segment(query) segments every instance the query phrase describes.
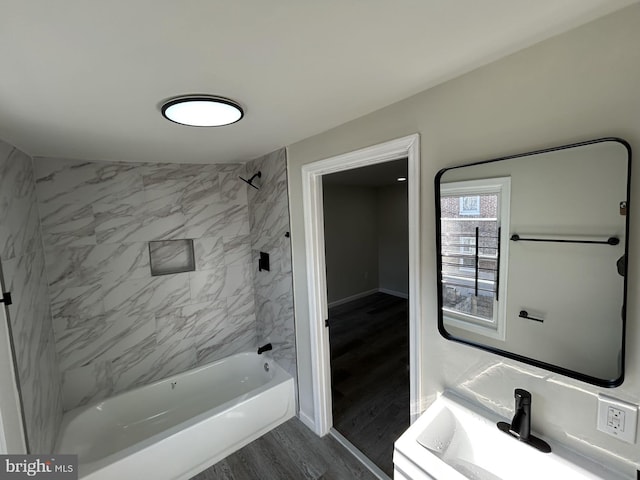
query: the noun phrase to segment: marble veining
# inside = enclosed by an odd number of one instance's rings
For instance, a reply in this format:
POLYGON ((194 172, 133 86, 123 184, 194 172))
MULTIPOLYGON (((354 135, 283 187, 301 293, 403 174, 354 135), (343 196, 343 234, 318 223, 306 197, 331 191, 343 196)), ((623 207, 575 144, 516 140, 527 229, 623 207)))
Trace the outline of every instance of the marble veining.
POLYGON ((120 357, 112 362, 113 388, 114 394, 128 390, 133 387, 145 385, 174 374, 180 373, 193 368, 198 364, 196 351, 192 342, 186 341, 172 341, 164 343, 155 343, 149 348, 142 350, 142 354, 135 355, 130 358, 120 357))
POLYGON ((111 369, 111 362, 105 361, 96 361, 84 367, 66 369, 63 374, 64 409, 68 410, 78 405, 82 405, 90 402, 96 398, 105 398, 113 395, 113 377, 111 369))
POLYGON ((80 326, 85 319, 104 314, 104 306, 102 293, 102 288, 100 284, 96 284, 50 291, 51 299, 51 311, 53 316, 54 330, 58 331, 60 325, 80 326))
POLYGON ((220 177, 215 171, 209 170, 205 170, 205 172, 197 177, 194 181, 189 184, 183 193, 181 201, 184 208, 192 207, 204 203, 202 202, 217 203, 224 201, 221 194, 220 177))
POLYGON ((189 274, 191 301, 197 303, 208 301, 214 301, 222 298, 226 272, 225 267, 221 267, 213 270, 190 272, 189 274))
POLYGON ((65 204, 54 202, 40 202, 40 215, 43 234, 43 239, 47 247, 62 247, 92 245, 96 245, 97 241, 95 231, 95 217, 94 212, 90 205, 80 203, 76 204, 65 204))
POLYGON ((41 451, 50 451, 62 410, 68 410, 256 346, 260 342, 274 342, 274 358, 295 376, 295 360, 290 243, 285 234, 289 227, 285 150, 281 150, 244 165, 180 165, 95 162, 42 158, 33 160, 0 142, 0 247, 5 275, 16 295, 12 316, 43 321, 15 323, 14 333, 19 354, 18 367, 22 381, 29 430, 41 451), (151 277, 149 257, 149 240, 193 239, 196 271, 151 277), (238 177, 261 169, 261 190, 250 189, 238 177), (270 252, 272 271, 257 272, 257 251, 270 252))
POLYGON ((158 312, 171 306, 182 305, 189 303, 189 279, 185 273, 155 277, 148 279, 130 280, 113 285, 104 292, 104 307, 106 312, 114 312, 131 316, 140 315, 149 312, 158 312))
MULTIPOLYGON (((145 198, 148 201, 166 198, 175 195, 183 196, 189 191, 192 184, 198 181, 204 167, 197 165, 156 164, 142 165, 141 172, 145 198)), ((217 182, 217 177, 214 172, 210 177, 217 182)))
POLYGON ((203 237, 194 240, 194 252, 196 264, 198 270, 209 270, 214 269, 223 263, 225 263, 224 254, 225 254, 224 249, 223 237, 217 236, 212 237, 203 237))
POLYGON ((185 217, 180 200, 182 195, 178 193, 165 197, 161 197, 135 205, 98 203, 93 205, 96 239, 98 243, 113 243, 132 242, 150 240, 161 240, 185 238, 185 217))
POLYGON ((296 377, 296 359, 290 238, 285 235, 289 230, 289 209, 286 170, 286 151, 282 149, 249 162, 246 167, 250 174, 261 170, 262 176, 256 182, 260 189, 248 189, 251 254, 255 266, 260 250, 270 254, 270 271, 258 271, 256 267, 252 269, 257 333, 259 344, 271 342, 274 348, 271 353, 281 366, 296 377))
POLYGON ((64 370, 86 366, 91 363, 117 358, 132 348, 137 348, 146 341, 148 337, 155 335, 155 319, 151 313, 141 317, 133 317, 123 316, 117 319, 92 322, 90 327, 82 327, 66 330, 60 333, 56 333, 56 340, 61 370, 64 370))
POLYGON ((234 315, 238 315, 248 317, 255 314, 255 296, 253 290, 251 292, 234 296, 227 297, 226 300, 227 307, 230 312, 233 312, 234 315))
POLYGON ((244 165, 180 165, 95 162, 29 157, 0 141, 0 253, 6 280, 15 293, 11 313, 32 451, 50 452, 62 412, 244 350, 253 350, 259 342, 273 341, 275 359, 295 376, 295 347, 289 239, 284 236, 289 227, 285 153, 283 149, 244 165), (196 271, 151 277, 149 259, 149 240, 193 239, 196 271), (261 190, 250 189, 238 177, 261 169, 261 190), (271 253, 271 272, 257 272, 257 252, 261 250, 271 253))
POLYGON ((243 264, 233 264, 225 267, 225 278, 222 293, 224 297, 231 297, 253 292, 252 277, 252 273, 254 269, 253 265, 243 264))
POLYGON ((33 163, 31 158, 12 146, 0 141, 0 257, 6 289, 13 293, 13 303, 8 309, 16 355, 16 365, 19 376, 27 434, 30 450, 34 453, 51 452, 62 417, 62 400, 60 376, 49 307, 47 279, 36 195, 33 163))
POLYGON ((248 209, 247 205, 239 205, 223 203, 212 203, 186 206, 184 211, 187 223, 186 234, 187 238, 197 238, 215 235, 229 236, 249 234, 249 224, 248 209))
POLYGON ((229 237, 225 237, 223 240, 223 249, 225 260, 225 265, 232 265, 237 264, 250 265, 252 262, 251 239, 249 235, 239 235, 241 236, 229 237))
POLYGON ((251 168, 243 165, 221 165, 219 170, 220 188, 220 199, 227 204, 246 205, 248 204, 247 190, 249 189, 254 190, 250 187, 247 187, 246 184, 237 178, 241 176, 246 178, 247 173, 251 171, 251 168), (245 185, 245 188, 238 188, 240 184, 245 185))
POLYGON ((113 162, 89 162, 37 157, 35 161, 36 183, 45 247, 45 256, 55 337, 55 347, 63 374, 63 402, 65 411, 243 350, 256 348, 257 334, 253 285, 249 212, 246 185, 237 177, 246 173, 245 165, 128 164, 113 162), (196 271, 151 277, 149 258, 149 240, 193 239, 196 271))
POLYGON ((239 351, 246 351, 255 349, 257 345, 256 340, 256 335, 255 314, 249 317, 239 316, 234 316, 230 317, 230 323, 228 326, 228 335, 221 335, 206 342, 200 343, 196 345, 197 360, 199 364, 205 364, 228 356, 239 351))
MULTIPOLYGON (((33 251, 39 247, 35 244, 40 238, 38 222, 37 203, 33 203, 34 193, 33 173, 30 167, 31 159, 17 149, 7 147, 2 149, 0 160, 0 227, 0 254, 3 259, 14 258, 33 251)), ((7 145, 2 142, 0 144, 7 145)))
POLYGON ((137 165, 128 163, 102 162, 85 162, 73 160, 36 158, 34 163, 39 203, 53 202, 65 204, 93 204, 97 203, 138 205, 143 201, 144 192, 141 171, 137 165))
POLYGON ((92 245, 76 247, 51 247, 47 248, 49 260, 47 270, 50 285, 52 290, 98 284, 116 284, 129 280, 146 278, 150 268, 149 264, 148 245, 145 241, 132 243, 92 245))

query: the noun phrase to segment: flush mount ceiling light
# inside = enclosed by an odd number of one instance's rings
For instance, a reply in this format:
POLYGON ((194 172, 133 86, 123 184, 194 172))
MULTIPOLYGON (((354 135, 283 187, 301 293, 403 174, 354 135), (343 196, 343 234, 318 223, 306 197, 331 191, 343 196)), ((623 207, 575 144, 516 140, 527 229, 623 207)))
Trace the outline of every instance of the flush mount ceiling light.
POLYGON ((244 113, 239 104, 229 99, 221 97, 206 95, 189 95, 174 98, 164 103, 161 109, 162 115, 167 119, 173 122, 183 125, 201 127, 211 127, 228 125, 237 122, 243 117, 244 113))
POLYGON ((399 182, 403 182, 407 180, 407 178, 405 177, 398 177, 397 180, 399 182))

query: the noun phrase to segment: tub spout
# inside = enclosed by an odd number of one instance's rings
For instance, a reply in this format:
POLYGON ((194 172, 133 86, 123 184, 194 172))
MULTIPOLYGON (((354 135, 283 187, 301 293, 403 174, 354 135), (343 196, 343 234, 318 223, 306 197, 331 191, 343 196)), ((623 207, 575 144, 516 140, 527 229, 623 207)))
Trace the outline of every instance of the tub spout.
POLYGON ((261 354, 266 351, 272 350, 272 348, 273 348, 271 343, 268 343, 258 348, 257 353, 260 354, 261 354))

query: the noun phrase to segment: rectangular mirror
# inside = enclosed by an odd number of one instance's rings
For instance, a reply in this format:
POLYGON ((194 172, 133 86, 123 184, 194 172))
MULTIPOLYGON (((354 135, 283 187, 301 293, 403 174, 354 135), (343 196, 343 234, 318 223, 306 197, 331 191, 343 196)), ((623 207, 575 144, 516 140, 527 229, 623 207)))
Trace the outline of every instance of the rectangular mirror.
POLYGON ((629 194, 631 150, 627 142, 615 137, 596 140, 444 169, 437 174, 435 181, 436 196, 439 303, 439 330, 444 337, 604 387, 620 386, 624 378, 624 353, 629 194))

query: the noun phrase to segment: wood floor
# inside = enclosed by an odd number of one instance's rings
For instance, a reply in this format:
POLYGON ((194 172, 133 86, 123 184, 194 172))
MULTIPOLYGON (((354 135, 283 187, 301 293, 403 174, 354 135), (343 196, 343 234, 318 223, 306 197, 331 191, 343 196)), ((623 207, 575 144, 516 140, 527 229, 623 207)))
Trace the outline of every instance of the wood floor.
POLYGON ((392 454, 394 441, 410 426, 408 353, 409 329, 407 300, 380 293, 329 309, 332 382, 333 426, 389 476, 393 476, 392 454))
MULTIPOLYGON (((388 475, 393 477, 392 454, 394 441, 409 427, 408 323, 407 300, 383 294, 375 294, 329 310, 334 427, 388 475)), ((376 480, 375 476, 330 435, 320 439, 295 417, 191 479, 194 480, 376 480)))
POLYGON ((358 480, 375 480, 376 477, 331 436, 319 438, 295 417, 196 476, 190 480, 358 480))

